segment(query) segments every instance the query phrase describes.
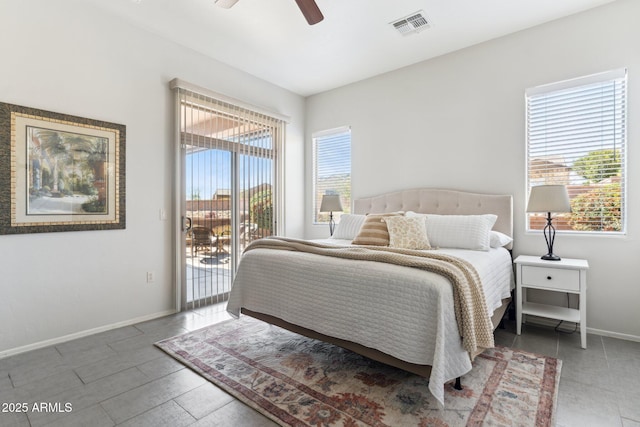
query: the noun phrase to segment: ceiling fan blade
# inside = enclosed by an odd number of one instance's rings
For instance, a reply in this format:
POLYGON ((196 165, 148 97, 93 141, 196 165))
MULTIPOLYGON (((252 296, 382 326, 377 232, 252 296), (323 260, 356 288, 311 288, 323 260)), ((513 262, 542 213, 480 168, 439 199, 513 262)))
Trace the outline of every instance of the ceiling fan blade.
POLYGON ((223 8, 230 8, 237 3, 238 0, 215 0, 216 5, 223 8))
POLYGON ((323 20, 324 18, 319 8, 314 0, 296 0, 296 1, 302 13, 306 19, 309 25, 313 25, 323 20))

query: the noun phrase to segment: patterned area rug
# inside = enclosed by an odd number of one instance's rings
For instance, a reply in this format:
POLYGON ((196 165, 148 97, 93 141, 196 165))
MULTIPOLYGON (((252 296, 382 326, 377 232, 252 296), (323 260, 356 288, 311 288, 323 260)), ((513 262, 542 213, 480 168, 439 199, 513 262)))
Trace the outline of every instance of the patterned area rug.
POLYGON ((157 346, 232 395, 283 426, 420 426, 551 426, 553 422, 561 364, 561 360, 502 347, 489 350, 477 357, 470 372, 462 378, 463 390, 457 391, 450 385, 446 385, 444 409, 440 407, 428 390, 426 379, 370 360, 342 348, 304 337, 244 316, 239 320, 232 320, 159 342, 157 346))

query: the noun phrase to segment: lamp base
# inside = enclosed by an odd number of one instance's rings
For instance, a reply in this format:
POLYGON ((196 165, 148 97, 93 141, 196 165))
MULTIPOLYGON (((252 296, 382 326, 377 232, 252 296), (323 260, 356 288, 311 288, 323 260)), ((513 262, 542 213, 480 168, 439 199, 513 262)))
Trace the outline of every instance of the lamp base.
POLYGON ((560 261, 561 259, 560 257, 551 253, 541 256, 541 259, 551 261, 560 261))

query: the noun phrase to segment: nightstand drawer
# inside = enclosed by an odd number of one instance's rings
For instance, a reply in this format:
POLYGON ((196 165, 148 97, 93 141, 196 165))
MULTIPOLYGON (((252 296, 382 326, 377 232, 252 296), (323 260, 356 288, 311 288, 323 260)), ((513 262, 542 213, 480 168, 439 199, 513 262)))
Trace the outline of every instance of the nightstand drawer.
POLYGON ((575 270, 529 266, 522 265, 522 276, 521 280, 523 286, 533 286, 543 288, 552 288, 555 290, 562 290, 578 292, 580 288, 579 270, 575 270))

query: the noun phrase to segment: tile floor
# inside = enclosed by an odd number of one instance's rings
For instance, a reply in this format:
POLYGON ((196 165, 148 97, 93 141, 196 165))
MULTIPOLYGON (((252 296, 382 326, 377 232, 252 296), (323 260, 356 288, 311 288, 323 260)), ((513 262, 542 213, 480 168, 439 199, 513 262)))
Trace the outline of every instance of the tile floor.
MULTIPOLYGON (((153 346, 156 341, 202 327, 228 318, 223 304, 166 317, 94 335, 0 360, 0 426, 162 426, 275 426, 272 422, 228 395, 153 346), (29 412, 21 413, 7 405, 28 402, 29 412), (33 411, 33 403, 47 405, 40 411, 33 411)), ((514 324, 508 322, 506 328, 496 332, 496 343, 558 357, 563 360, 557 416, 557 426, 591 426, 640 427, 640 343, 588 335, 588 350, 580 350, 578 333, 569 335, 529 324, 524 326, 523 335, 516 337, 514 324)))

